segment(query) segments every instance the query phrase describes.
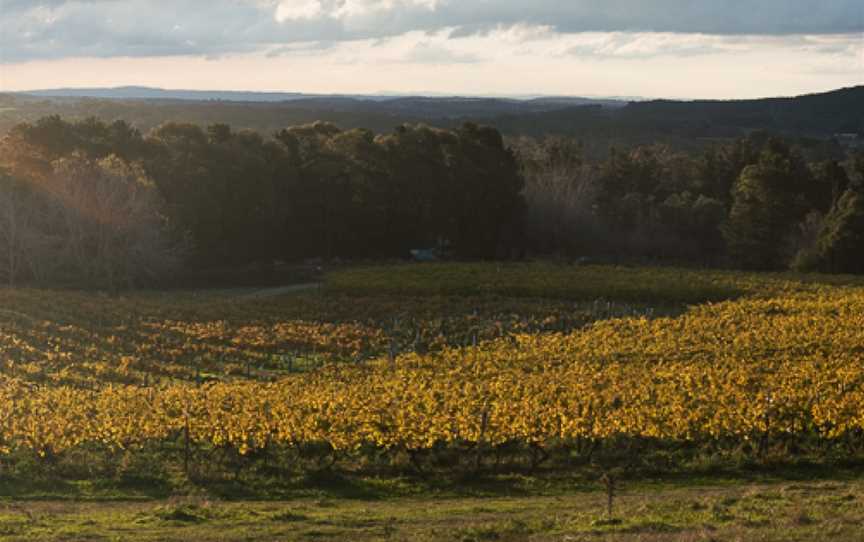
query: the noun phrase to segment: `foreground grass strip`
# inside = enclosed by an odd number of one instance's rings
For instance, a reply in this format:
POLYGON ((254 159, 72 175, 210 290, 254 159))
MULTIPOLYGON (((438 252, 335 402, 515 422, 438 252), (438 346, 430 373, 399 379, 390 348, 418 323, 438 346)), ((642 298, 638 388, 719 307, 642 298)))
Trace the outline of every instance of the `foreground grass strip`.
POLYGON ((717 487, 648 489, 624 491, 617 501, 613 517, 606 516, 602 491, 549 497, 467 499, 414 498, 391 501, 335 500, 299 500, 287 502, 251 502, 229 503, 198 498, 142 503, 78 503, 34 502, 22 504, 18 509, 0 508, 0 536, 9 541, 51 540, 132 540, 136 541, 241 540, 460 540, 612 541, 623 540, 689 541, 728 540, 801 541, 830 539, 839 542, 858 542, 864 534, 864 485, 858 481, 841 483, 742 485, 717 487))

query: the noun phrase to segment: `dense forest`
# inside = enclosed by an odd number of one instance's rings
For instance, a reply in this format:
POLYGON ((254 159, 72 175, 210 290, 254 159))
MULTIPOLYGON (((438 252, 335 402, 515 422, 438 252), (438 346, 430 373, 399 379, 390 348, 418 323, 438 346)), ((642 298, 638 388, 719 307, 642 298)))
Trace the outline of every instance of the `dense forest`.
POLYGON ((166 282, 180 269, 310 260, 405 258, 413 248, 432 248, 457 259, 507 259, 549 254, 598 261, 669 263, 765 270, 793 269, 864 273, 864 154, 828 146, 818 152, 762 132, 688 152, 660 144, 611 149, 603 159, 591 158, 577 139, 562 136, 506 138, 495 128, 469 122, 449 130, 420 124, 402 125, 385 135, 362 129, 341 130, 331 123, 320 122, 284 128, 267 137, 221 124, 164 123, 145 134, 125 121, 67 120, 53 116, 14 126, 0 142, 0 276, 7 283, 89 284, 108 289, 166 282))

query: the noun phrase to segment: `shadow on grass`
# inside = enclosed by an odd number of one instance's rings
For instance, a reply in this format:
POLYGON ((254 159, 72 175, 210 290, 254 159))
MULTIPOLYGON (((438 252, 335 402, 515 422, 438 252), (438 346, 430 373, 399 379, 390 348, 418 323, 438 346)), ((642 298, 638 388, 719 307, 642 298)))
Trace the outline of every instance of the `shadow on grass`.
POLYGON ((225 500, 282 500, 301 497, 331 498, 346 500, 375 501, 404 495, 407 491, 400 485, 401 479, 389 479, 367 478, 337 471, 309 473, 297 476, 255 478, 250 480, 223 480, 198 482, 196 486, 214 497, 225 500))
POLYGON ((11 478, 7 477, 0 477, 0 498, 6 498, 14 500, 25 498, 29 500, 50 500, 74 498, 83 495, 80 486, 70 481, 59 479, 11 478))
MULTIPOLYGON (((484 472, 477 474, 434 473, 423 477, 403 474, 365 474, 336 470, 302 474, 263 475, 252 473, 237 479, 219 479, 170 481, 158 479, 132 479, 119 481, 112 479, 77 480, 13 477, 0 478, 0 499, 39 501, 44 500, 76 500, 99 501, 156 500, 184 494, 204 494, 211 498, 228 501, 277 501, 303 498, 364 501, 376 501, 433 495, 440 498, 497 498, 603 492, 605 488, 597 481, 600 473, 596 466, 585 465, 577 468, 549 468, 532 474, 525 471, 484 472)), ((657 490, 751 484, 831 482, 848 482, 864 478, 864 461, 824 463, 802 461, 792 463, 721 465, 662 472, 649 469, 619 469, 621 483, 630 489, 657 490)))
POLYGON ((155 478, 120 479, 98 478, 87 480, 66 479, 59 477, 50 478, 41 476, 21 476, 19 477, 0 477, 0 499, 40 501, 57 500, 118 501, 133 501, 168 498, 175 490, 168 481, 155 478))

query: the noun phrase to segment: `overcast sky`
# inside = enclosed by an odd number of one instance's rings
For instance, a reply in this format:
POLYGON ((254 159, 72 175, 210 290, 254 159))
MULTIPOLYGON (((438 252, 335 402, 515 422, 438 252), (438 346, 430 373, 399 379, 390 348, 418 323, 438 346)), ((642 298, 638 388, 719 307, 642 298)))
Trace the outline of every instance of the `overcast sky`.
POLYGON ((512 95, 560 95, 730 98, 798 94, 864 83, 864 0, 0 0, 0 90, 70 87, 140 85, 190 89, 272 90, 329 93, 369 93, 380 92, 512 95))

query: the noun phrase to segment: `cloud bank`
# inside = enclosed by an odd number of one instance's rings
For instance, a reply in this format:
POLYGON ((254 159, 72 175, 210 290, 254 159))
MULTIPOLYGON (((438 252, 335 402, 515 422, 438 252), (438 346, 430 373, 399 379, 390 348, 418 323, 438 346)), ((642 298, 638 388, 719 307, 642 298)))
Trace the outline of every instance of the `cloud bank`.
MULTIPOLYGON (((7 63, 75 57, 107 58, 194 55, 209 57, 246 53, 295 44, 347 42, 355 40, 391 38, 413 32, 435 33, 447 28, 452 38, 488 34, 507 27, 542 28, 558 34, 609 33, 708 34, 718 36, 797 36, 864 35, 864 1, 852 0, 533 0, 528 4, 522 0, 171 0, 3 0, 0 12, 0 62, 7 63)), ((441 58, 443 54, 417 50, 418 57, 441 58)))

